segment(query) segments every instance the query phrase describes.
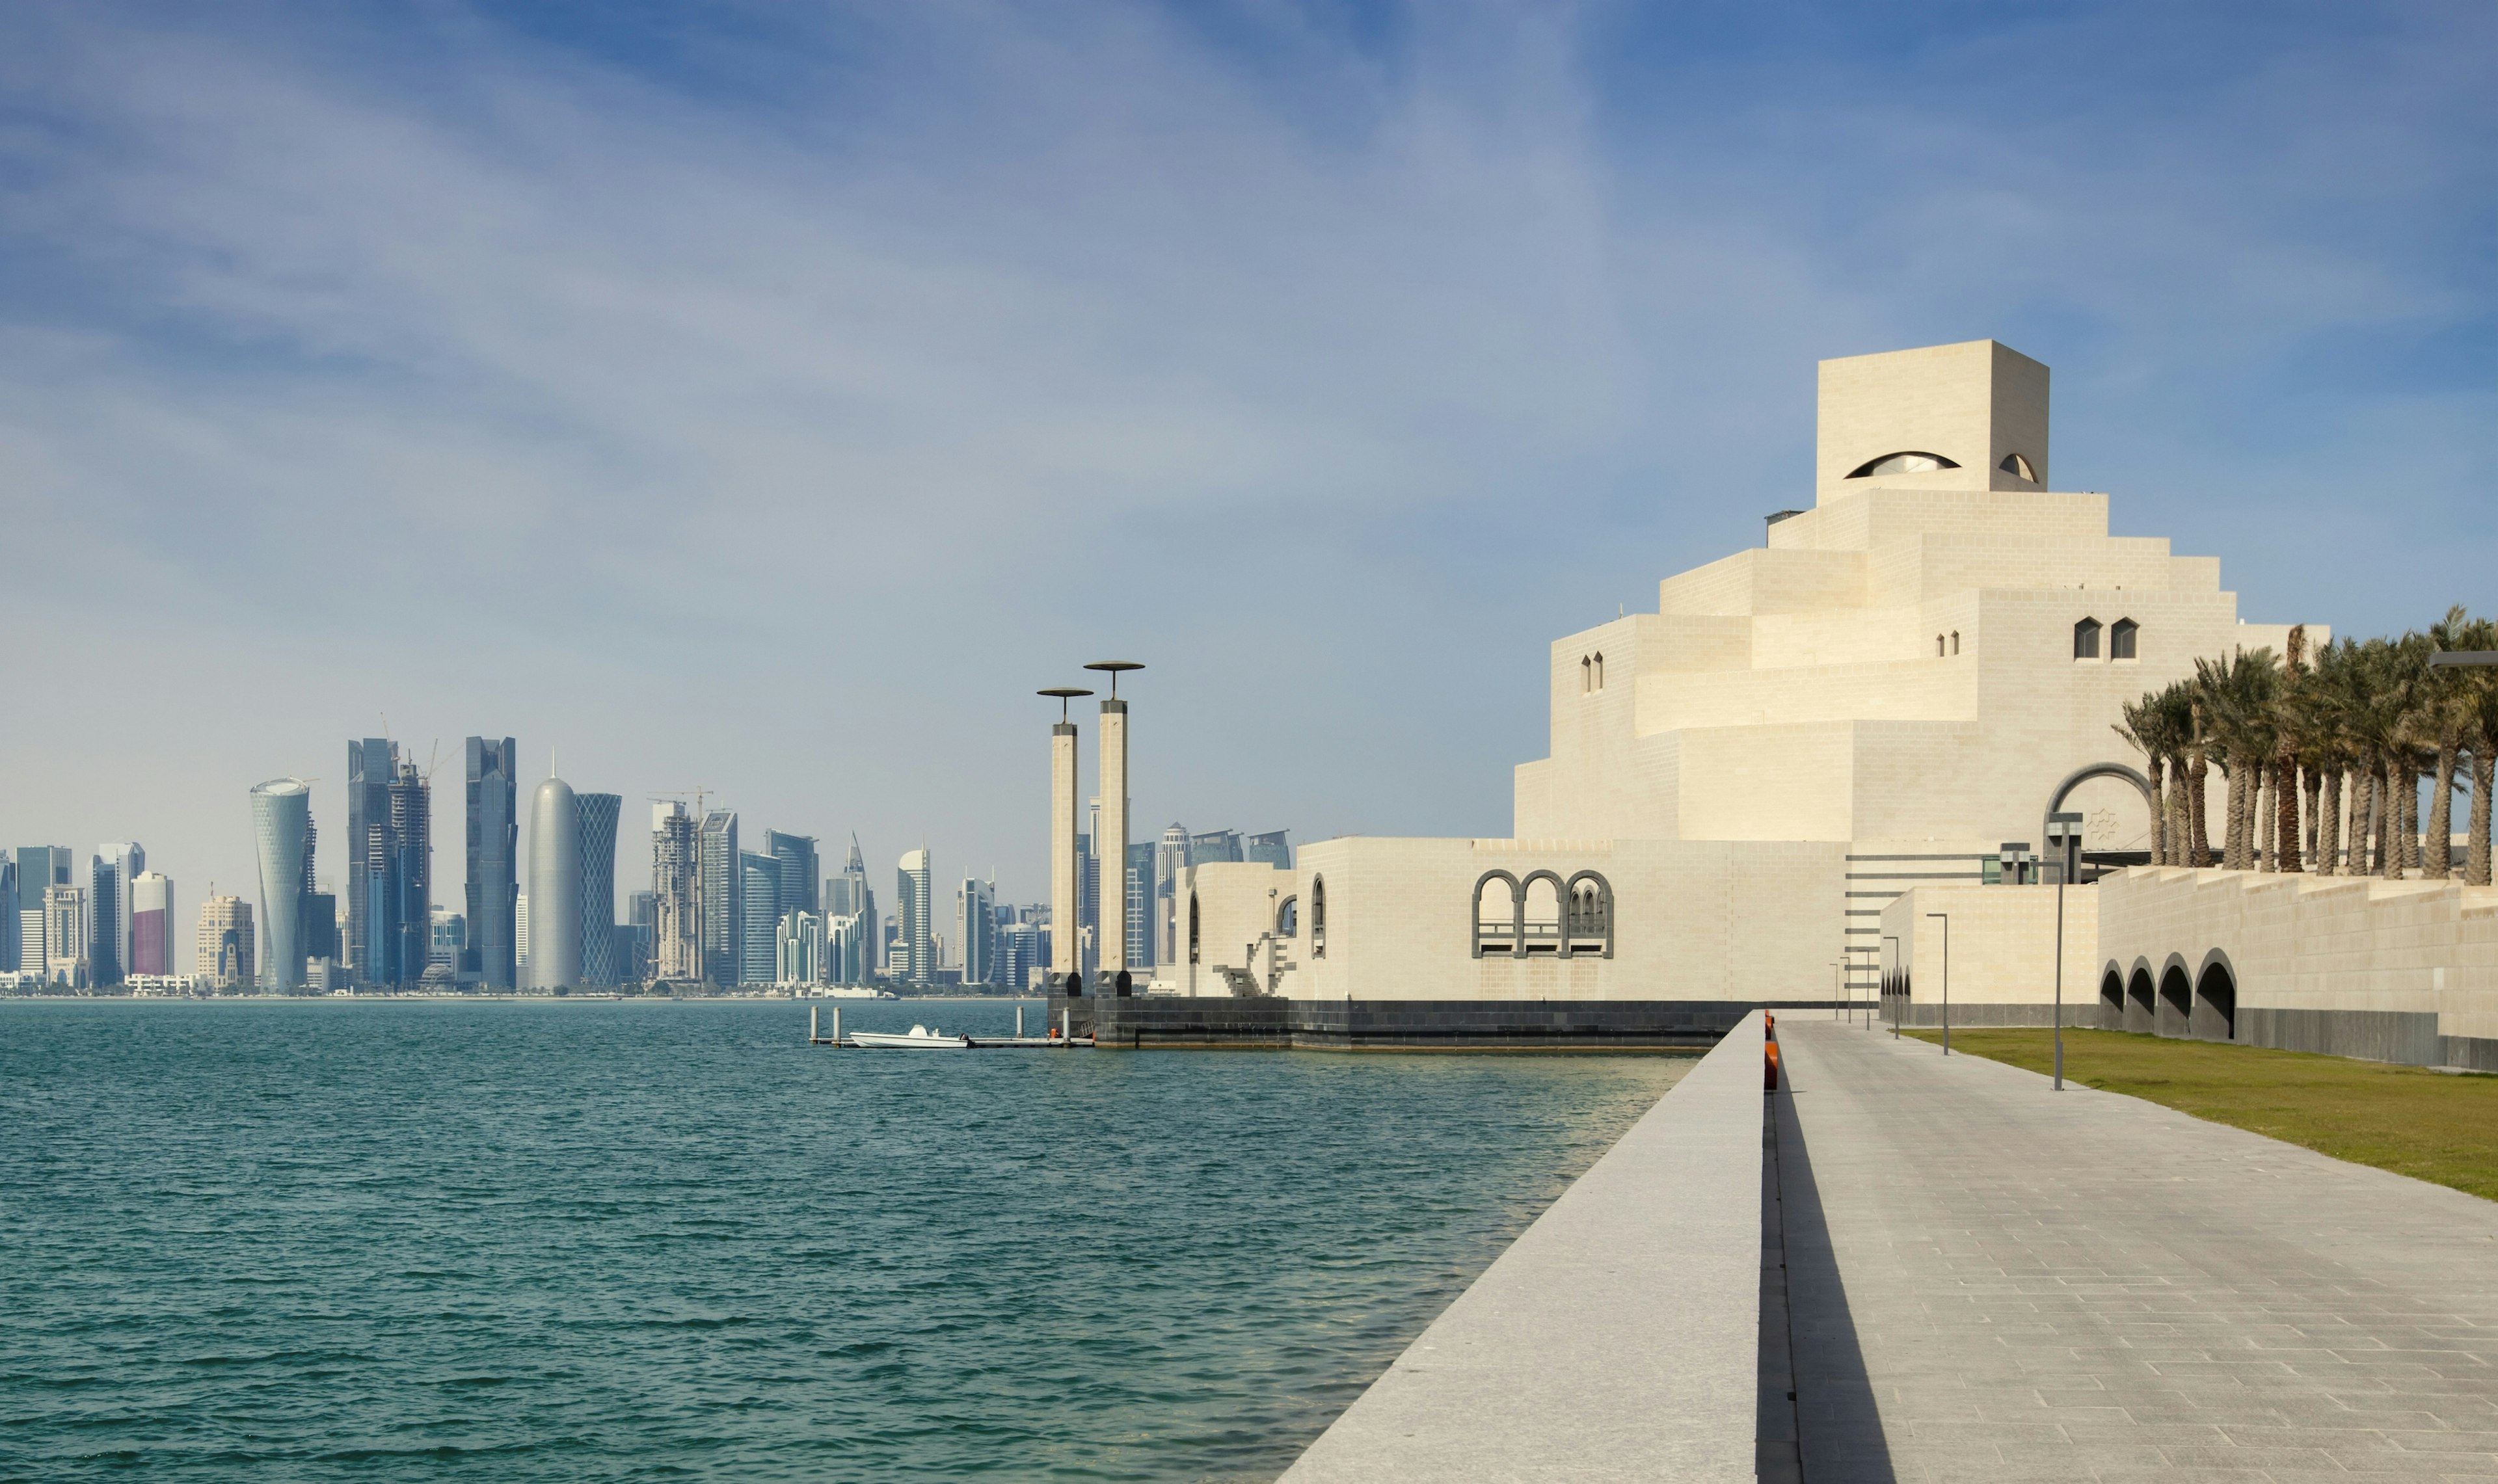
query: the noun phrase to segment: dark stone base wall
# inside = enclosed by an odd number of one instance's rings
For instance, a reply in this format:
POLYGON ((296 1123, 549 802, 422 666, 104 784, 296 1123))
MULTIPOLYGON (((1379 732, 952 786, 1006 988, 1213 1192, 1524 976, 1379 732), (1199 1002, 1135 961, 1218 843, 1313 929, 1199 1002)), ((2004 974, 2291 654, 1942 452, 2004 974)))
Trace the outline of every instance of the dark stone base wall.
POLYGON ((1065 1009, 1077 1035, 1093 1033, 1101 1045, 1134 1048, 1206 1046, 1362 1050, 1708 1050, 1753 1009, 1830 1017, 1836 1004, 1829 999, 1751 1002, 1666 1001, 1300 1000, 1281 998, 1050 997, 1049 1024, 1056 1026, 1065 1009))
MULTIPOLYGON (((2436 1013, 2241 1007, 2232 1028, 2219 1013, 2198 1002, 2192 1017, 2180 1016, 2173 1006, 2156 1001, 2153 1010, 2111 1008, 2097 1000, 2065 1006, 2066 1026, 2122 1030, 2169 1038, 2201 1039, 2401 1064, 2498 1073, 2498 1039, 2450 1036, 2440 1034, 2436 1013)), ((1954 1004, 1950 1013, 1954 1027, 2049 1026, 2053 1006, 2021 1004, 1954 1004)), ((1895 996, 1882 1003, 1885 1023, 1906 1008, 1908 1028, 1938 1028, 1942 1020, 1939 1004, 1906 1005, 1895 996)))

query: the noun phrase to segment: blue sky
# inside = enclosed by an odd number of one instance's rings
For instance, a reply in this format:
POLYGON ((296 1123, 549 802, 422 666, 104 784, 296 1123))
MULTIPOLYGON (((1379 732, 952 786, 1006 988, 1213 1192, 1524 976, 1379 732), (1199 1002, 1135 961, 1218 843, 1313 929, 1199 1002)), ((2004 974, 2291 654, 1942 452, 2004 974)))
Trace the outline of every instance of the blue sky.
MULTIPOLYGON (((2113 492, 2115 528, 2218 556, 2248 616, 2375 633, 2491 600, 2493 102, 2498 15, 2484 5, 708 6, 13 5, 0 15, 0 557, 16 622, 0 826, 12 841, 141 838, 182 894, 249 881, 243 789, 284 772, 320 777, 315 808, 339 825, 344 739, 389 725, 419 751, 489 731, 628 799, 703 784, 762 827, 863 839, 879 871, 924 838, 946 875, 994 869, 1009 898, 1041 895, 1043 686, 1091 657, 1134 657, 1138 820, 1333 833, 1505 833, 1511 765, 1543 752, 1542 658, 1552 639, 1654 598, 1659 577, 1758 541, 1763 513, 1808 502, 1815 359, 1994 335, 2055 367, 2057 483, 2113 492)), ((458 788, 437 787, 436 900, 457 900, 458 788)), ((619 886, 648 871, 629 829, 619 886)))

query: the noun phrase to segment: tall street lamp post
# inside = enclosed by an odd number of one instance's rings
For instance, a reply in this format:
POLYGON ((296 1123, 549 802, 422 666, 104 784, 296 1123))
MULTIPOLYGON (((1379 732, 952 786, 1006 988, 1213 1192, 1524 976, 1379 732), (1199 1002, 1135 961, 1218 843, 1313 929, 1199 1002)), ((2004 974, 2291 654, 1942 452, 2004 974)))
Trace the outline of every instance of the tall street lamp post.
POLYGON ((1943 1055, 1949 1056, 1948 946, 1949 918, 1947 913, 1930 912, 1924 916, 1942 919, 1942 938, 1941 1042, 1943 1055))
POLYGON ((2047 832, 2049 848, 2059 853, 2060 868, 2057 888, 2057 928, 2056 934, 2053 1090, 2062 1091, 2064 1057, 2062 1042, 2062 980, 2066 884, 2076 874, 2083 831, 2083 815, 2075 811, 2049 815, 2047 832))

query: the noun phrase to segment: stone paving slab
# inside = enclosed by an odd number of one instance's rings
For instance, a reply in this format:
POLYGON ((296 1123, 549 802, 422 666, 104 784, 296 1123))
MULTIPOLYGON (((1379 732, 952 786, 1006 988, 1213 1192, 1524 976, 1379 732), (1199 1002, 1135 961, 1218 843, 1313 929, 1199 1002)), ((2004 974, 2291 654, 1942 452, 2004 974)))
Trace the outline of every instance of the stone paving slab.
POLYGON ((2034 1073, 1856 1026, 1782 1017, 1778 1029, 1791 1090, 1777 1099, 1803 1474, 1807 1481, 2498 1479, 2498 1205, 2209 1122, 2135 1099, 2073 1087, 2059 1094, 2034 1073))

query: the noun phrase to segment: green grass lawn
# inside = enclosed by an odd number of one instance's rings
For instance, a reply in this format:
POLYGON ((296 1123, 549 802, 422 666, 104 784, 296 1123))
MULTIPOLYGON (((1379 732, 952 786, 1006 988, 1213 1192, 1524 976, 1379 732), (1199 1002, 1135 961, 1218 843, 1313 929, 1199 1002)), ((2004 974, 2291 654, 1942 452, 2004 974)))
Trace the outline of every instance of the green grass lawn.
MULTIPOLYGON (((2341 1158, 2447 1185, 2487 1199, 2498 1199, 2498 1077, 2454 1075, 2332 1057, 2108 1031, 2068 1029, 2064 1033, 2067 1081, 2140 1098, 2341 1158)), ((2048 1029, 1954 1029, 1951 1049, 2043 1073, 2051 1070, 2051 1037, 2048 1029)), ((1910 1031, 1921 1040, 1938 1041, 1936 1031, 1910 1031)))

